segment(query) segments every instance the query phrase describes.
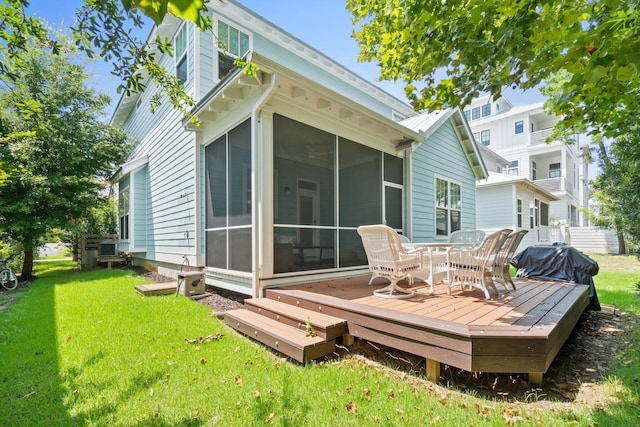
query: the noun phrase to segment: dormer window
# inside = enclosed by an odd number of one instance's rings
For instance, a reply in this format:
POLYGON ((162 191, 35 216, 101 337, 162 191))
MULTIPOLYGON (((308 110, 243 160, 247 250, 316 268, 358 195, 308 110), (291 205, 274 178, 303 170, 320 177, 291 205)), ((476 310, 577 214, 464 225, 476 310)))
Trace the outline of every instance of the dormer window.
POLYGON ((249 35, 230 25, 222 21, 218 20, 218 78, 222 79, 234 68, 234 62, 237 57, 241 58, 250 50, 250 39, 249 35))
POLYGON ((486 117, 491 115, 491 104, 483 104, 482 107, 482 117, 486 117))

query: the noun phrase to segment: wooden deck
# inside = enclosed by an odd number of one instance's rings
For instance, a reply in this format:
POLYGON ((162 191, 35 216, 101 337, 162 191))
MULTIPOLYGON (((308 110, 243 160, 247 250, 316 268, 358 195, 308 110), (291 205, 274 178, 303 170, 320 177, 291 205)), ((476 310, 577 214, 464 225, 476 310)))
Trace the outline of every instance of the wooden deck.
POLYGON ((496 284, 501 294, 488 301, 480 291, 454 289, 448 296, 445 285, 436 285, 434 297, 429 295, 429 287, 423 283, 416 283, 412 289, 418 293, 411 299, 383 299, 372 295, 373 290, 386 284, 378 279, 369 287, 369 274, 346 279, 318 282, 267 290, 265 297, 346 320, 350 335, 422 356, 427 359, 427 378, 438 381, 440 362, 472 372, 527 372, 533 381, 539 381, 572 331, 589 302, 588 285, 515 279, 517 290, 506 293, 500 284, 496 284))

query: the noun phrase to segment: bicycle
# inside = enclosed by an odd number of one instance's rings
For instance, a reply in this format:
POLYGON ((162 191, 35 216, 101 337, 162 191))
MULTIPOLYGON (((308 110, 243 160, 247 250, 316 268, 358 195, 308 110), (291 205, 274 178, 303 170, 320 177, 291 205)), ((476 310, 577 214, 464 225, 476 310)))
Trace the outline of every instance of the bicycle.
POLYGON ((18 284, 18 279, 14 272, 13 272, 8 264, 14 254, 6 259, 0 261, 0 283, 4 288, 8 290, 12 290, 16 288, 18 284))

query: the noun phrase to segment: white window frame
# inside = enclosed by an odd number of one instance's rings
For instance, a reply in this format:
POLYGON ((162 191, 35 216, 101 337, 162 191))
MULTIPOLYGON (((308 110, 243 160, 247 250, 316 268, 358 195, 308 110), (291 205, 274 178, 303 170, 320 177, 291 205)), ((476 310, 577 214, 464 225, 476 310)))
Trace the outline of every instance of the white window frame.
POLYGON ((187 56, 188 48, 188 40, 187 25, 183 24, 177 32, 174 40, 175 54, 175 68, 176 76, 179 82, 184 85, 188 82, 189 78, 189 71, 188 54, 187 56), (181 80, 179 70, 184 65, 186 69, 184 80, 181 80))
POLYGON ((523 207, 523 203, 522 199, 518 198, 517 201, 517 226, 518 228, 522 228, 522 219, 523 207))
POLYGON ((485 129, 480 132, 480 141, 481 145, 485 146, 489 146, 490 144, 490 131, 489 129, 485 129))
POLYGON ((519 174, 519 162, 518 160, 514 160, 509 163, 509 165, 506 165, 503 169, 503 173, 507 174, 508 175, 518 176, 519 174))
POLYGON ((131 187, 127 186, 119 190, 118 199, 118 231, 119 237, 121 241, 128 241, 130 236, 130 231, 131 227, 130 220, 130 188, 131 187))
POLYGON ((515 130, 514 128, 515 134, 520 134, 524 133, 524 121, 522 120, 520 120, 515 122, 515 130))
POLYGON ((461 227, 463 206, 462 208, 462 186, 459 182, 440 176, 436 176, 434 182, 434 229, 434 234, 436 239, 441 238, 447 238, 454 231, 458 231, 461 227), (438 210, 444 210, 445 212, 446 223, 445 234, 438 234, 437 219, 438 210), (445 203, 441 205, 438 195, 438 185, 439 181, 443 181, 446 185, 447 194, 445 203), (452 185, 458 186, 459 192, 459 207, 457 208, 451 206, 452 197, 452 185), (452 212, 458 212, 459 220, 459 228, 456 229, 452 229, 452 222, 451 220, 452 212))
POLYGON ((220 56, 223 55, 230 59, 241 58, 245 56, 248 52, 252 50, 252 44, 253 42, 252 33, 234 23, 233 25, 225 19, 218 17, 214 17, 214 21, 218 24, 215 27, 214 47, 215 46, 217 54, 217 64, 215 68, 216 79, 221 79, 225 77, 220 75, 220 56), (234 52, 230 44, 231 29, 232 29, 238 32, 238 51, 234 52), (220 24, 227 26, 227 33, 226 40, 221 40, 220 24), (243 35, 247 37, 247 46, 245 52, 240 52, 242 49, 242 44, 241 40, 243 35))

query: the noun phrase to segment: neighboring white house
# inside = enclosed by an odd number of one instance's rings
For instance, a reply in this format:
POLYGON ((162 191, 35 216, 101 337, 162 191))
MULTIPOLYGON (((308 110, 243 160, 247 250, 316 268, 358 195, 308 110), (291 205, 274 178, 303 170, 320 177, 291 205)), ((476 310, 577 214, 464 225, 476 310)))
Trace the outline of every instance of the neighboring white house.
POLYGON ((568 241, 566 234, 566 227, 550 226, 550 203, 557 201, 557 197, 529 179, 521 176, 512 175, 502 172, 510 162, 487 147, 481 145, 481 152, 489 173, 488 178, 480 181, 476 184, 476 201, 477 227, 487 232, 496 231, 505 228, 528 231, 519 246, 521 248, 537 244, 545 244, 568 241))
POLYGON ((199 127, 187 122, 165 102, 153 115, 149 111, 149 100, 158 88, 150 83, 143 93, 122 97, 111 119, 139 143, 133 155, 114 175, 119 204, 119 250, 131 253, 133 264, 149 266, 167 275, 177 272, 185 261, 204 272, 208 284, 259 297, 266 287, 364 273, 368 264, 356 228, 362 224, 384 223, 418 241, 445 240, 453 230, 476 227, 476 183, 488 175, 477 145, 459 109, 450 110, 435 120, 411 128, 398 122, 414 114, 412 108, 236 2, 227 0, 207 3, 214 20, 214 34, 199 31, 193 24, 168 17, 148 38, 167 37, 175 44, 174 57, 158 54, 161 65, 173 71, 198 103, 193 112, 202 123, 199 127), (233 66, 234 57, 246 57, 260 69, 255 77, 247 76, 233 66), (226 51, 218 49, 216 39, 226 43, 226 51))
MULTIPOLYGON (((586 160, 582 153, 583 148, 578 134, 574 138, 575 143, 569 144, 561 141, 545 142, 558 118, 544 112, 542 103, 514 107, 504 96, 494 100, 492 96, 484 96, 473 101, 464 112, 477 142, 506 159, 509 163, 500 170, 489 168, 490 172, 500 172, 527 179, 556 197, 549 206, 549 220, 551 225, 578 226, 588 226, 588 220, 581 209, 588 208, 588 170, 586 160)), ((531 206, 524 206, 522 209, 529 210, 531 206)))

